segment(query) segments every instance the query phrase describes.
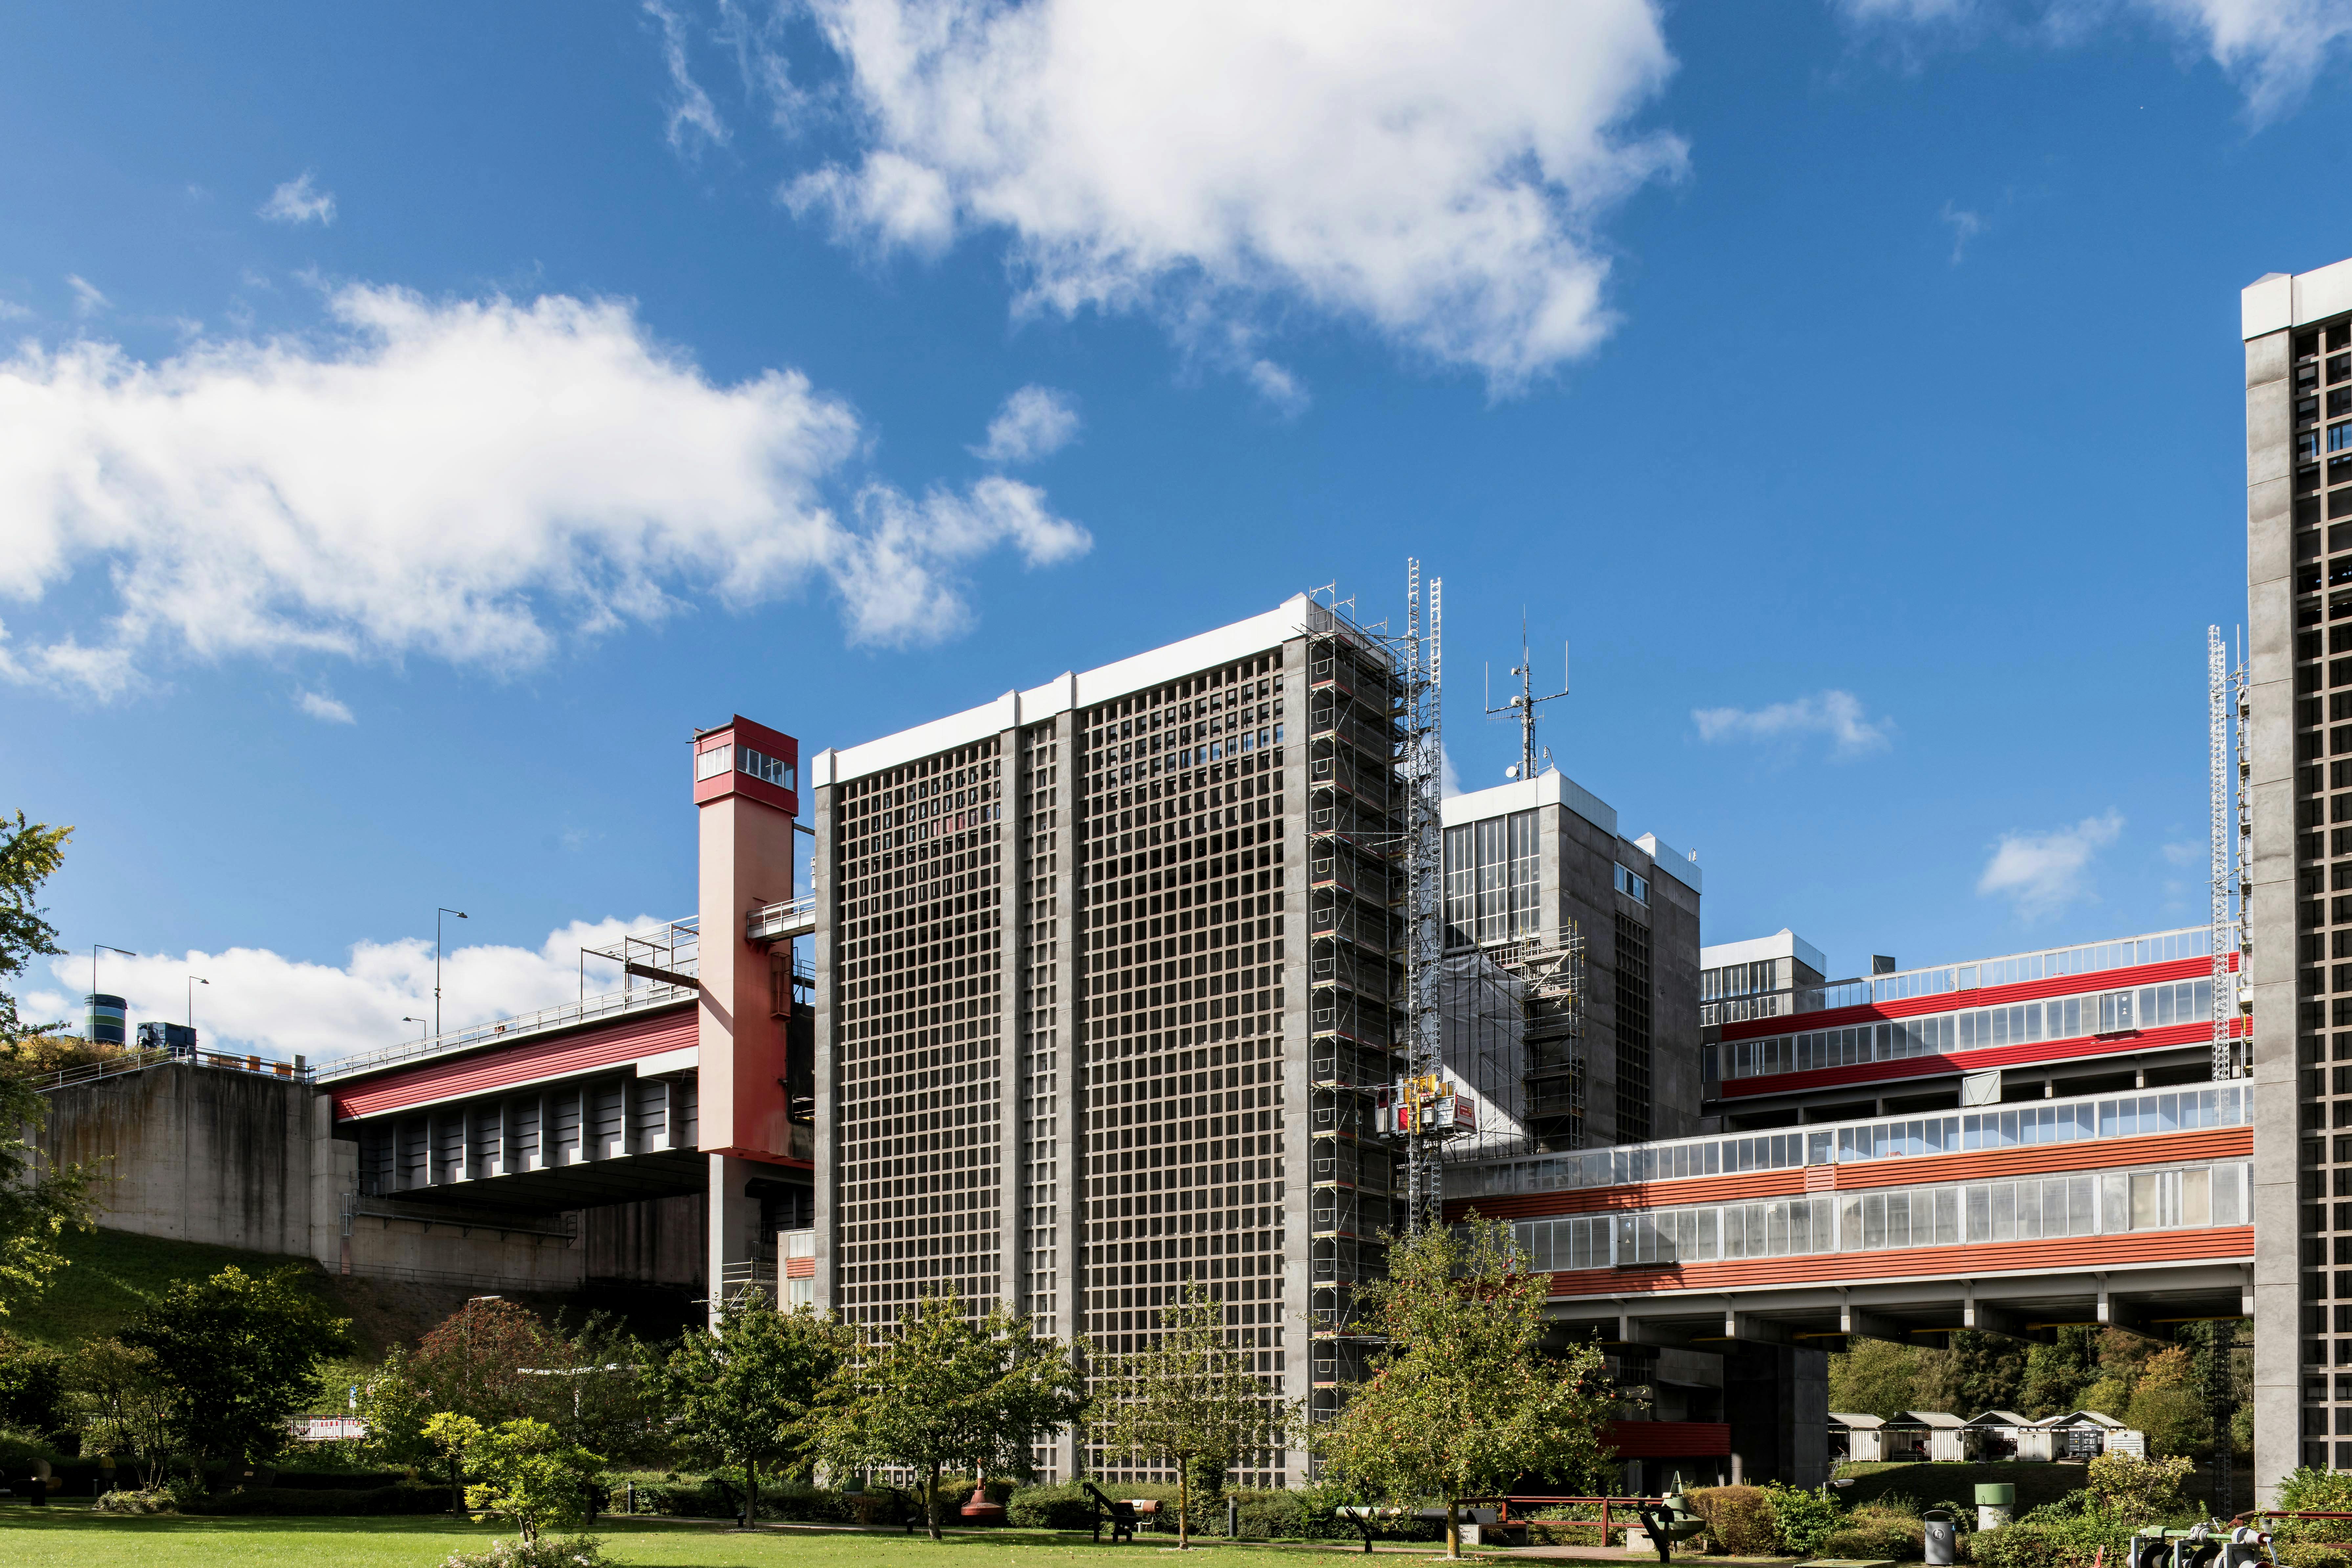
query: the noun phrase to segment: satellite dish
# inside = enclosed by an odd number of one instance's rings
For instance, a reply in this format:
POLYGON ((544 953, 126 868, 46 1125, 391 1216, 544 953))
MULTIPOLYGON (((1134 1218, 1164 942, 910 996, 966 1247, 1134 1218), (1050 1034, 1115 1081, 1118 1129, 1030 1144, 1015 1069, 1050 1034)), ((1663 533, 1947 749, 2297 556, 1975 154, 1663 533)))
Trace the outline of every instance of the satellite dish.
POLYGON ((1519 775, 1519 765, 1514 764, 1509 766, 1505 770, 1507 778, 1516 780, 1519 775))

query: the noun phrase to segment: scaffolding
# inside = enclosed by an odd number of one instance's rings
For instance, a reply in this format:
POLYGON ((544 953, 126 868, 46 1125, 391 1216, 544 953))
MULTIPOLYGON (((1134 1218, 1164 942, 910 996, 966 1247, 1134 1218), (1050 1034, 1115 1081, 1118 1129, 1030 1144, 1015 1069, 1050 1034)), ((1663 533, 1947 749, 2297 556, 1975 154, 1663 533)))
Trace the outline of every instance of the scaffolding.
POLYGON ((1446 1146, 1448 1163, 1583 1148, 1586 1078, 1583 940, 1574 922, 1565 921, 1557 939, 1523 936, 1448 954, 1445 966, 1446 1006, 1445 1072, 1479 1103, 1477 1129, 1446 1146))
MULTIPOLYGON (((1407 1019, 1404 1071, 1406 1081, 1437 1082, 1444 1076, 1442 1021, 1444 871, 1441 607, 1442 580, 1429 582, 1426 636, 1423 631, 1420 562, 1408 561, 1408 626, 1402 651, 1402 724, 1397 745, 1397 773, 1404 796, 1404 963, 1407 1019)), ((1407 1165, 1406 1229, 1409 1233, 1443 1221, 1442 1138, 1460 1128, 1440 1131, 1423 1116, 1414 1115, 1401 1123, 1407 1165)))
POLYGON ((2210 904, 2211 1006, 2210 1077, 2217 1081, 2242 1076, 2241 1044, 2234 1032, 2240 1012, 2238 974, 2232 972, 2231 962, 2241 924, 2231 917, 2231 896, 2234 880, 2242 910, 2251 874, 2250 759, 2243 743, 2249 705, 2242 661, 2233 673, 2220 626, 2208 626, 2210 866, 2210 904), (2235 710, 2237 779, 2233 799, 2228 778, 2232 742, 2232 706, 2235 710), (2231 818, 2236 826, 2233 876, 2231 818))
POLYGON ((1386 637, 1355 622, 1352 604, 1327 588, 1310 598, 1307 628, 1309 1056, 1309 1416, 1319 1423, 1336 1411, 1344 1385, 1360 1380, 1370 1342, 1358 1312, 1358 1290, 1385 1270, 1384 1236, 1395 1223, 1396 1176, 1392 1152, 1375 1126, 1376 1098, 1402 1070, 1398 1049, 1408 1028, 1402 997, 1405 805, 1397 773, 1406 707, 1402 670, 1386 637))

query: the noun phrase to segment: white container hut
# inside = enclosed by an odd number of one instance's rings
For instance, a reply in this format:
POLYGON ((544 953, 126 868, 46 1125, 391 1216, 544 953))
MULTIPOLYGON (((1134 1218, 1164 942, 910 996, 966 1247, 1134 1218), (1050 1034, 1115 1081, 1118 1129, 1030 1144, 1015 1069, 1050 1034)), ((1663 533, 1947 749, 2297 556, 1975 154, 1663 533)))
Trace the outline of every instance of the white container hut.
POLYGON ((1882 1450, 1882 1429, 1885 1424, 1881 1417, 1868 1414, 1829 1412, 1828 1416, 1828 1447, 1832 1461, 1877 1461, 1885 1457, 1882 1450))
POLYGON ((2048 1434, 2025 1415, 2012 1411, 1995 1409, 1983 1412, 1963 1424, 1964 1448, 1972 1460, 2048 1459, 2048 1434))

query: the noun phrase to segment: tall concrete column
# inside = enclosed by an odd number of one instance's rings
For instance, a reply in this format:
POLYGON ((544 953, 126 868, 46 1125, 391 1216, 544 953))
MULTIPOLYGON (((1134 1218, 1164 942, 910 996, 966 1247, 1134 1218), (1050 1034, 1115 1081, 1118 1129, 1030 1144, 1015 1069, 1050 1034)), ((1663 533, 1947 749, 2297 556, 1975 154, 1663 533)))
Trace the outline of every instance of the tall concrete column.
POLYGON ((699 847, 698 1015, 698 1145, 712 1161, 707 1224, 707 1284, 713 1318, 721 1300, 727 1265, 752 1261, 758 1251, 759 1205, 743 1189, 755 1175, 782 1176, 781 1167, 814 1172, 813 1130, 792 1123, 787 1101, 790 949, 773 952, 747 936, 748 915, 794 897, 794 821, 798 809, 798 743, 793 738, 738 716, 722 726, 696 734, 693 794, 698 808, 699 847))
POLYGON ((746 1195, 747 1184, 766 1172, 764 1163, 720 1152, 708 1153, 709 1170, 706 1269, 709 1320, 715 1324, 727 1293, 724 1283, 728 1266, 757 1258, 761 1206, 759 1199, 746 1195))
POLYGON ((2247 546, 2251 726, 2245 747, 2252 818, 2251 854, 2252 889, 2244 915, 2251 937, 2254 1123, 2252 1211, 2255 1227, 2253 1370, 2255 1403, 2253 1470, 2256 1506, 2273 1506, 2278 1482, 2301 1462, 2302 1311, 2298 1270, 2305 1226, 2299 1211, 2295 881, 2294 668, 2289 431, 2290 331, 2283 330, 2249 339, 2244 344, 2247 433, 2247 546))

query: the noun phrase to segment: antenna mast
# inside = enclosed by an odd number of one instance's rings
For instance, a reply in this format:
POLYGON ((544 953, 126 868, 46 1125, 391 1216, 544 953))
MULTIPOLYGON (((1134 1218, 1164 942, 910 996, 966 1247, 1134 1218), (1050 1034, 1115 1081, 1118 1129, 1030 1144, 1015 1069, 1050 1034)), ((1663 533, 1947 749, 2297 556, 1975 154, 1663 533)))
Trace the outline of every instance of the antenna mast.
MULTIPOLYGON (((1418 559, 1408 559, 1408 625, 1405 644, 1405 727, 1402 772, 1405 791, 1407 1082, 1438 1077, 1443 1062, 1438 990, 1442 963, 1443 825, 1442 821, 1441 643, 1441 579, 1429 581, 1426 637, 1422 627, 1422 571, 1418 559)), ((1407 1136, 1408 1231, 1415 1231, 1442 1220, 1443 1176, 1437 1136, 1415 1116, 1407 1136)))
POLYGON ((1563 645, 1564 686, 1560 691, 1538 698, 1532 693, 1532 661, 1528 644, 1526 617, 1523 610, 1522 658, 1511 672, 1519 679, 1520 691, 1500 707, 1489 706, 1486 710, 1491 718, 1517 713, 1522 731, 1522 757, 1514 776, 1523 780, 1535 777, 1538 756, 1536 741, 1537 706, 1567 696, 1567 646, 1563 645))

